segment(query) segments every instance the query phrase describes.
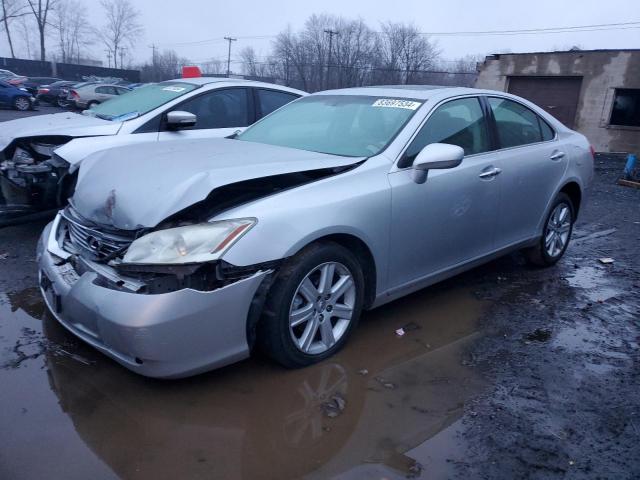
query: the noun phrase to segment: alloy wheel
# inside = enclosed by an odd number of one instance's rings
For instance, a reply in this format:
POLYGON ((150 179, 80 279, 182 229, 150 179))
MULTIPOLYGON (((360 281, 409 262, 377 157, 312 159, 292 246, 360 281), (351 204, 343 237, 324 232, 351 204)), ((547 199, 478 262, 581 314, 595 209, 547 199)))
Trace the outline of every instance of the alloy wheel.
POLYGON ((572 218, 570 206, 565 203, 560 203, 555 207, 550 216, 545 231, 545 250, 548 255, 553 258, 561 254, 564 250, 568 242, 571 229, 572 218))
POLYGON ((30 106, 30 104, 29 100, 23 97, 18 97, 15 101, 15 106, 17 110, 23 111, 28 110, 30 106))
POLYGON ((336 262, 328 262, 315 267, 305 276, 295 292, 289 311, 289 328, 291 336, 297 348, 305 354, 314 355, 322 354, 336 344, 346 332, 352 319, 356 302, 356 287, 352 274, 343 264, 336 262))

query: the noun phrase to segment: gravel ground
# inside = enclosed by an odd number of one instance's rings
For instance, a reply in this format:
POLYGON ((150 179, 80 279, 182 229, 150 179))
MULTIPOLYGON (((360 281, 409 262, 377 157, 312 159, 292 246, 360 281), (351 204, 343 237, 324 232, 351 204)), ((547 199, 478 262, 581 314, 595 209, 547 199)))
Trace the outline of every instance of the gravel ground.
POLYGON ((462 455, 450 459, 456 466, 457 478, 606 479, 640 479, 640 358, 638 347, 640 340, 640 273, 638 268, 640 251, 640 190, 615 185, 624 162, 601 156, 596 163, 596 179, 589 203, 581 214, 572 243, 564 259, 555 269, 530 271, 514 262, 503 261, 497 269, 498 283, 485 285, 478 289, 479 296, 490 301, 492 305, 481 321, 482 338, 467 352, 466 362, 481 373, 493 387, 485 394, 467 403, 460 440, 465 447, 462 455), (614 264, 603 265, 599 258, 612 257, 614 264))

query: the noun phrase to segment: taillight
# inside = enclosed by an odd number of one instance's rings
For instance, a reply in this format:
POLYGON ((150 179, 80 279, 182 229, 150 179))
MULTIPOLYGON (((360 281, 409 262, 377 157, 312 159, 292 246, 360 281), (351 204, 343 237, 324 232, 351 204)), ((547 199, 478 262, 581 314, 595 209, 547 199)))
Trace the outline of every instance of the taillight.
POLYGON ((593 158, 595 161, 595 155, 596 153, 594 148, 591 144, 590 146, 590 151, 593 158))
POLYGON ((74 90, 71 90, 70 93, 71 97, 76 98, 76 99, 79 98, 79 94, 74 90))
POLYGON ((44 94, 49 92, 49 89, 47 88, 41 88, 39 89, 38 90, 38 94, 44 94))
POLYGON ((12 85, 18 85, 22 83, 24 81, 20 78, 15 78, 13 79, 6 80, 8 81, 6 82, 12 85))

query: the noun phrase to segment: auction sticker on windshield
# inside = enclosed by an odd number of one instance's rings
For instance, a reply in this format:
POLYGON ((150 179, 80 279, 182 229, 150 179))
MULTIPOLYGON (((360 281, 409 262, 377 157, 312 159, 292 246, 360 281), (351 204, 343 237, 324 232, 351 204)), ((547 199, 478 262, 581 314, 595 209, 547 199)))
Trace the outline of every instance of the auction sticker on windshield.
POLYGON ((373 107, 399 108, 415 110, 421 106, 421 102, 412 101, 408 100, 396 99, 378 99, 373 103, 373 107))

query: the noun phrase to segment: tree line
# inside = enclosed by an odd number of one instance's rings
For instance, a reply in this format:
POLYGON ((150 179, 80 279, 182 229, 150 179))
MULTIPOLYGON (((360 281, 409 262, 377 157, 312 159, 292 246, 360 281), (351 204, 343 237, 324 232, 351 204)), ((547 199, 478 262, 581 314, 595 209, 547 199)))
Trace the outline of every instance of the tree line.
POLYGON ((476 71, 477 57, 470 56, 451 62, 443 60, 437 43, 421 33, 414 24, 389 22, 382 23, 378 31, 373 30, 361 19, 352 20, 332 15, 311 15, 302 29, 296 32, 289 28, 281 32, 273 42, 270 52, 263 58, 259 58, 254 48, 246 47, 239 52, 243 74, 281 79, 287 84, 297 86, 307 91, 376 84, 413 84, 428 83, 435 73, 453 72, 468 74, 476 71))

